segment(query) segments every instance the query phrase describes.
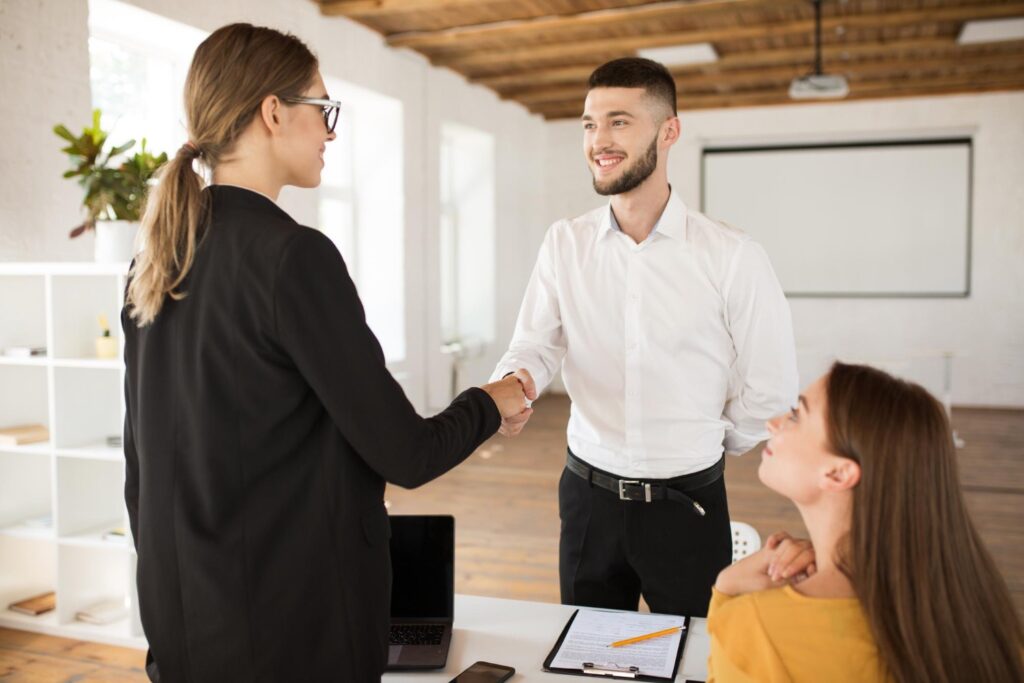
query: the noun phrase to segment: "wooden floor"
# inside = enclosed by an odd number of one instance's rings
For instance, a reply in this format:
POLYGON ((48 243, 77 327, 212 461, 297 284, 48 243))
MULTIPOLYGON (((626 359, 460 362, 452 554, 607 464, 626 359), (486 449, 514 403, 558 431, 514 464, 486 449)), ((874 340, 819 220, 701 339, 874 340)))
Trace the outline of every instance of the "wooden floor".
MULTIPOLYGON (((387 496, 392 514, 454 514, 457 520, 456 591, 461 593, 552 602, 558 602, 557 557, 558 522, 556 490, 565 455, 565 429, 569 401, 560 395, 541 399, 528 427, 517 439, 493 438, 458 469, 414 492, 390 486, 387 496)), ((1018 611, 1024 619, 1024 410, 956 409, 953 423, 966 444, 959 452, 964 486, 974 520, 1009 584, 1018 611)), ((0 682, 45 682, 144 681, 141 652, 0 629, 0 682)), ((758 453, 728 460, 727 485, 732 518, 753 524, 763 536, 782 528, 802 534, 803 525, 792 505, 760 484, 756 476, 758 453)))

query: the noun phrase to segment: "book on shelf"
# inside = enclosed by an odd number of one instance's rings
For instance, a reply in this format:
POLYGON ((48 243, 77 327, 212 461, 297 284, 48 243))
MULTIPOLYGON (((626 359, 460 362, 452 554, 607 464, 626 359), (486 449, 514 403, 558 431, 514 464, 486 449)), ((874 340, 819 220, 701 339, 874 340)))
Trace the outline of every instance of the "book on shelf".
POLYGON ((3 348, 3 356, 11 358, 23 358, 45 356, 47 351, 46 347, 17 346, 3 348))
POLYGON ((34 424, 14 426, 0 429, 0 446, 15 446, 48 441, 49 437, 48 429, 43 425, 34 424))
POLYGON ((128 616, 129 612, 128 608, 123 599, 111 599, 99 602, 89 606, 77 612, 75 618, 80 621, 87 623, 99 625, 109 624, 124 618, 128 616))
POLYGON ((55 592, 50 592, 38 595, 19 601, 10 604, 7 609, 20 613, 35 616, 51 611, 56 607, 56 599, 55 592))

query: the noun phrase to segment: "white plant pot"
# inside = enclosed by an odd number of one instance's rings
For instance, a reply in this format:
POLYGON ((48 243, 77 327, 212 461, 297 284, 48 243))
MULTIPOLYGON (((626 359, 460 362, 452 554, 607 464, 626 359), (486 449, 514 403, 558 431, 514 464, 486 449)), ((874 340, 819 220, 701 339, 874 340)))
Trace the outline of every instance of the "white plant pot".
POLYGON ((94 260, 100 263, 117 263, 130 261, 135 255, 135 242, 139 224, 134 221, 117 220, 111 221, 96 221, 95 227, 94 260))

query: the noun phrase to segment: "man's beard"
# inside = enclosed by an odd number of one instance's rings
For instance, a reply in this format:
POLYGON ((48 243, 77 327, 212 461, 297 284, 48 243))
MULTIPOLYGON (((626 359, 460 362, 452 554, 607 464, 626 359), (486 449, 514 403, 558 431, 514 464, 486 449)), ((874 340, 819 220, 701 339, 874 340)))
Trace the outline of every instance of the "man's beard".
POLYGON ((596 175, 593 175, 593 188, 599 194, 605 196, 624 194, 634 189, 644 182, 655 170, 657 166, 657 136, 655 136, 645 153, 636 161, 632 167, 626 169, 619 178, 604 186, 600 185, 596 175))

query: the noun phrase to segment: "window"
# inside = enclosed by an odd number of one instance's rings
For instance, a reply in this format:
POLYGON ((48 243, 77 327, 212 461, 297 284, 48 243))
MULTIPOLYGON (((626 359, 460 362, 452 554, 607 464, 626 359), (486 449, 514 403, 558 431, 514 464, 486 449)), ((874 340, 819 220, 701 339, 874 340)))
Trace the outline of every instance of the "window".
POLYGON ((319 227, 338 247, 356 284, 371 328, 380 341, 389 364, 399 363, 406 358, 405 321, 403 143, 403 114, 401 101, 335 79, 325 78, 329 96, 342 102, 342 109, 336 129, 338 139, 328 144, 319 195, 319 227))
POLYGON ((492 343, 495 335, 495 195, 494 140, 492 135, 461 125, 444 123, 441 134, 441 206, 440 229, 441 311, 442 344, 457 342, 467 351, 492 343))
POLYGON ((134 138, 138 144, 128 152, 136 152, 145 137, 148 149, 156 153, 166 151, 171 156, 187 138, 182 100, 185 79, 195 49, 206 36, 205 32, 115 0, 89 0, 89 27, 90 77, 93 106, 102 109, 104 128, 110 132, 112 143, 119 144, 134 138))

